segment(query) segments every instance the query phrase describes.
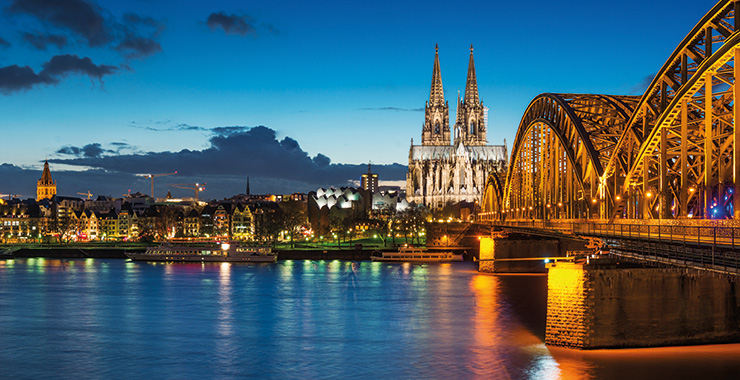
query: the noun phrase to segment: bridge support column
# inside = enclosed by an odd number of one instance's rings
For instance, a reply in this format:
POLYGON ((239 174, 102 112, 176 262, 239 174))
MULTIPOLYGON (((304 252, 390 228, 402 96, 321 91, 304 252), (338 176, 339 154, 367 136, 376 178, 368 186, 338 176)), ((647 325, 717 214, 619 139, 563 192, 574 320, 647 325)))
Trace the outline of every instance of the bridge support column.
POLYGON ((549 264, 547 314, 545 344, 582 349, 639 347, 736 342, 740 340, 740 279, 692 270, 671 268, 648 268, 635 265, 629 266, 617 265, 614 260, 597 260, 586 263, 565 263, 549 264))
POLYGON ((585 250, 585 242, 579 240, 536 237, 520 234, 514 234, 506 237, 483 237, 480 241, 479 272, 490 273, 543 273, 547 271, 544 258, 565 257, 567 251, 585 250))
MULTIPOLYGON (((740 180, 740 128, 738 128, 738 122, 740 122, 740 107, 734 105, 733 110, 733 166, 733 192, 732 196, 733 204, 733 219, 740 219, 740 194, 738 194, 740 187, 738 184, 740 180)), ((736 81, 740 78, 740 48, 734 48, 734 77, 736 81)), ((740 86, 736 85, 733 85, 733 94, 734 104, 740 105, 738 101, 740 98, 740 86)), ((737 13, 735 14, 736 20, 740 20, 740 15, 737 13)), ((735 3, 737 9, 739 3, 735 3)))

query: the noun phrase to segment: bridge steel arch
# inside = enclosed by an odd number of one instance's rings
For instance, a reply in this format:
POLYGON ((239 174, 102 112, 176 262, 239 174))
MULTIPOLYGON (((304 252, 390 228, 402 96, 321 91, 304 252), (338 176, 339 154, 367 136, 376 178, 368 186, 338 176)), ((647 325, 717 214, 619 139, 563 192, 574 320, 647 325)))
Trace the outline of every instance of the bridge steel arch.
POLYGON ((504 178, 505 173, 490 172, 488 175, 483 196, 482 207, 483 212, 479 215, 482 220, 499 220, 504 216, 501 212, 503 208, 504 181, 500 178, 504 178))
POLYGON ((735 78, 737 74, 734 63, 740 40, 737 30, 740 25, 740 2, 725 0, 716 4, 697 24, 674 51, 655 77, 631 115, 628 128, 620 139, 614 154, 606 165, 603 183, 609 190, 602 193, 611 195, 600 199, 605 205, 604 218, 623 217, 627 218, 662 219, 692 217, 708 218, 730 216, 740 217, 738 203, 739 197, 733 197, 735 179, 740 173, 734 159, 737 155, 735 142, 734 121, 737 116, 733 103, 736 97, 735 78))
POLYGON ((502 212, 509 218, 566 218, 589 217, 598 211, 598 205, 592 201, 597 197, 599 181, 603 174, 602 162, 608 157, 625 127, 633 106, 637 103, 639 97, 577 94, 547 94, 538 95, 529 105, 521 121, 512 149, 512 156, 507 174, 502 212))
POLYGON ((734 196, 736 178, 740 178, 740 148, 735 142, 740 136, 733 124, 740 115, 734 101, 740 94, 734 83, 740 72, 733 62, 740 56, 740 3, 736 0, 721 0, 707 13, 676 48, 641 97, 574 94, 541 94, 530 103, 519 125, 506 178, 500 212, 511 218, 589 218, 612 219, 616 217, 631 218, 719 217, 729 215, 740 219, 740 196, 734 196))

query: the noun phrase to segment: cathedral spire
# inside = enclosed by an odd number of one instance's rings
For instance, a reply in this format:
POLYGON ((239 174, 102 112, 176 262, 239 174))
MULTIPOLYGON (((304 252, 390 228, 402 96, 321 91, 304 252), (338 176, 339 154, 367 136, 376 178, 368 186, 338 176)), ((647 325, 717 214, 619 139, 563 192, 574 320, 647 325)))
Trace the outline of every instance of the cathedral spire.
POLYGON ((43 171, 42 176, 40 180, 40 183, 45 185, 52 184, 53 182, 50 171, 49 166, 48 159, 46 159, 45 162, 43 171))
POLYGON ((431 87, 430 91, 429 104, 430 106, 437 105, 443 105, 445 104, 441 74, 438 52, 438 46, 439 45, 435 44, 435 55, 433 71, 433 75, 431 87))
POLYGON ((469 65, 468 69, 467 78, 467 82, 465 92, 464 102, 469 105, 478 104, 479 100, 478 89, 476 77, 474 60, 473 53, 473 46, 471 43, 470 52, 469 65))
POLYGON ((37 182, 37 195, 36 200, 39 201, 43 199, 51 199, 56 193, 56 183, 52 178, 51 173, 49 167, 48 159, 45 159, 44 170, 43 168, 42 176, 37 182))
POLYGON ((422 145, 449 145, 450 141, 449 114, 449 107, 444 98, 443 86, 439 61, 438 47, 435 43, 435 53, 432 82, 431 86, 429 99, 426 103, 425 110, 425 122, 422 131, 422 145))

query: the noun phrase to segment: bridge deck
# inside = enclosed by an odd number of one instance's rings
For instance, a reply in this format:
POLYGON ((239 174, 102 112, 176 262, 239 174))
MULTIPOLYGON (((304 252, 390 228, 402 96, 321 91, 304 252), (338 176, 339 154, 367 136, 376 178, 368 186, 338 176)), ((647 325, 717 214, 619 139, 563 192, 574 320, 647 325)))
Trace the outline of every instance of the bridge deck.
POLYGON ((601 238, 613 251, 615 255, 646 261, 675 266, 686 267, 730 274, 740 274, 740 228, 728 225, 696 225, 697 221, 693 220, 686 221, 676 220, 669 224, 654 225, 642 223, 605 223, 582 221, 526 221, 517 220, 504 222, 488 222, 493 226, 516 232, 543 236, 581 238, 594 237, 601 238))

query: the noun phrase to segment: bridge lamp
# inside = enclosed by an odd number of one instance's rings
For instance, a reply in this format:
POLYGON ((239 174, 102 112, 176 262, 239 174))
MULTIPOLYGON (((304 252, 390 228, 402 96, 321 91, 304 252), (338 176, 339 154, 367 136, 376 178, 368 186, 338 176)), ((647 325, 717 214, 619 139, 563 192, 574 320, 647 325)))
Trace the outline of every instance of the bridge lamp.
POLYGON ((561 207, 563 206, 562 202, 558 202, 558 206, 561 207))
POLYGON ((592 198, 592 203, 595 203, 593 204, 597 203, 597 199, 596 198, 592 198))
POLYGON ((621 196, 617 195, 616 198, 617 201, 621 200, 621 196))
POLYGON ((646 195, 647 199, 648 198, 652 197, 652 193, 651 192, 647 192, 646 195))
POLYGON ((692 187, 691 187, 687 190, 691 193, 695 192, 696 189, 692 187))
POLYGON ((552 206, 549 204, 547 204, 546 207, 549 208, 552 206))
POLYGON ((529 206, 529 210, 532 210, 534 208, 531 206, 529 206))

